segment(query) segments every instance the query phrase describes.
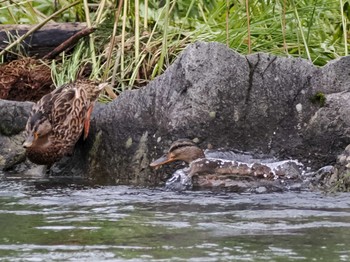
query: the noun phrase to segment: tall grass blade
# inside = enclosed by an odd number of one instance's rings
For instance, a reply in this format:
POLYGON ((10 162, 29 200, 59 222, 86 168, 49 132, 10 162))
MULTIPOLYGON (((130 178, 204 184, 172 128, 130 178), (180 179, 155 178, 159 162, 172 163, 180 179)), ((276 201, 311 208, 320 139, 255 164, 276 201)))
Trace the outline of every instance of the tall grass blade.
MULTIPOLYGON (((92 63, 93 74, 95 73, 96 75, 96 70, 98 70, 98 66, 97 65, 95 48, 94 37, 94 33, 93 33, 89 35, 89 44, 91 56, 90 55, 92 63)), ((92 26, 92 24, 90 18, 90 13, 87 0, 83 0, 85 15, 86 22, 88 27, 91 28, 92 26)))
POLYGON ((125 47, 126 29, 126 22, 128 6, 128 0, 124 0, 123 13, 122 27, 121 42, 121 53, 120 62, 121 76, 121 80, 122 90, 124 90, 124 80, 125 70, 124 66, 125 60, 125 47))
POLYGON ((148 0, 144 0, 144 30, 147 30, 148 28, 148 0))
POLYGON ((340 0, 340 7, 342 22, 343 31, 344 47, 344 52, 346 57, 348 55, 347 38, 347 20, 345 15, 344 14, 344 10, 343 12, 344 5, 342 0, 340 0))
POLYGON ((135 60, 138 60, 139 54, 140 38, 139 27, 140 29, 139 8, 140 8, 139 4, 139 0, 135 0, 135 60))
POLYGON ((251 52, 251 40, 250 23, 250 19, 249 4, 249 0, 246 0, 246 7, 247 23, 247 29, 248 45, 248 54, 252 53, 251 52))
POLYGON ((226 28, 225 26, 226 30, 226 46, 229 47, 229 17, 230 5, 230 1, 228 0, 226 0, 226 28))
POLYGON ((163 10, 164 20, 163 29, 164 27, 163 31, 162 48, 160 57, 156 67, 157 69, 158 75, 161 75, 164 62, 168 47, 167 46, 167 38, 169 23, 169 18, 170 4, 170 0, 166 0, 165 7, 163 10))
POLYGON ((308 44, 305 37, 303 30, 302 24, 300 19, 299 16, 297 8, 294 2, 294 0, 292 0, 292 4, 293 2, 295 16, 298 23, 298 25, 303 42, 305 50, 307 54, 308 59, 312 62, 311 56, 309 50, 308 44))

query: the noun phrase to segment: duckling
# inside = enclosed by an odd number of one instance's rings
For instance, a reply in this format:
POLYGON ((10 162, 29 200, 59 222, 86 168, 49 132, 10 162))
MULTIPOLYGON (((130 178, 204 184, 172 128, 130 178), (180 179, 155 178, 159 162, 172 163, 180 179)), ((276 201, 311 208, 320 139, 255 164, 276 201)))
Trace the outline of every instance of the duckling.
POLYGON ((207 157, 202 149, 198 147, 195 143, 187 139, 181 139, 174 142, 170 147, 167 153, 150 164, 151 167, 158 167, 164 164, 179 160, 184 161, 189 164, 188 168, 177 170, 173 175, 166 183, 166 187, 172 189, 192 189, 192 177, 196 175, 200 181, 196 184, 205 185, 218 185, 225 186, 232 185, 241 187, 250 185, 258 186, 264 182, 269 181, 299 180, 301 171, 300 164, 296 161, 291 160, 283 161, 276 161, 273 159, 256 159, 246 154, 233 154, 236 160, 228 159, 214 158, 207 157), (238 160, 244 160, 245 162, 236 161, 238 160))
POLYGON ((158 167, 164 164, 179 160, 183 161, 189 164, 189 169, 188 176, 191 177, 195 174, 202 174, 206 173, 217 174, 229 174, 246 175, 251 173, 251 169, 249 168, 247 164, 238 162, 234 160, 230 160, 213 158, 206 158, 203 150, 196 145, 193 141, 186 139, 181 139, 174 142, 170 147, 167 153, 158 159, 157 159, 150 164, 151 167, 158 167))

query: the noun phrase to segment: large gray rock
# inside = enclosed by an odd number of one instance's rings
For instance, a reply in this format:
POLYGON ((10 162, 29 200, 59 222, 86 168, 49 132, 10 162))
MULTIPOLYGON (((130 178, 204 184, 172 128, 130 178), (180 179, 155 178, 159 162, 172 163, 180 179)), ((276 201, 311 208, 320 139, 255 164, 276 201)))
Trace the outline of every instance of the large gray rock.
MULTIPOLYGON (((188 47, 165 73, 140 90, 126 91, 110 104, 97 106, 94 112, 90 134, 87 141, 79 143, 73 157, 60 162, 52 170, 54 175, 81 175, 98 183, 147 184, 151 185, 159 183, 161 176, 149 167, 150 162, 161 155, 171 142, 179 138, 197 138, 201 147, 206 148, 210 143, 214 148, 222 147, 262 153, 275 156, 282 159, 296 158, 315 170, 323 166, 334 163, 337 157, 350 142, 349 130, 350 124, 350 58, 346 57, 336 60, 321 68, 316 67, 304 59, 285 58, 261 53, 245 56, 239 54, 221 44, 199 42, 188 47)), ((174 169, 163 169, 164 172, 171 173, 174 169)))
POLYGON ((31 109, 34 103, 28 102, 16 102, 12 101, 0 100, 0 166, 0 170, 5 170, 13 168, 17 164, 22 163, 25 159, 25 151, 22 145, 24 138, 24 129, 31 109))

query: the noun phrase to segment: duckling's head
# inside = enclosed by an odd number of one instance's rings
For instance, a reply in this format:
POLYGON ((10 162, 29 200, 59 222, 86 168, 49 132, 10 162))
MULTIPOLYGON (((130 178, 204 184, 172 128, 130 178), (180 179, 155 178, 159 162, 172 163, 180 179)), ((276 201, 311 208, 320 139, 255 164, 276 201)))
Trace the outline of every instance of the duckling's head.
POLYGON ((48 136, 49 134, 52 130, 52 126, 48 119, 41 113, 40 112, 36 112, 35 114, 30 117, 27 123, 26 129, 27 135, 25 142, 23 143, 23 147, 27 149, 30 148, 38 146, 42 146, 48 142, 48 136))
POLYGON ((204 158, 205 156, 203 150, 198 147, 195 143, 190 140, 186 139, 182 139, 175 141, 170 147, 167 153, 161 157, 150 164, 151 167, 155 167, 168 163, 178 160, 184 161, 188 163, 190 163, 195 160, 200 158, 204 158))

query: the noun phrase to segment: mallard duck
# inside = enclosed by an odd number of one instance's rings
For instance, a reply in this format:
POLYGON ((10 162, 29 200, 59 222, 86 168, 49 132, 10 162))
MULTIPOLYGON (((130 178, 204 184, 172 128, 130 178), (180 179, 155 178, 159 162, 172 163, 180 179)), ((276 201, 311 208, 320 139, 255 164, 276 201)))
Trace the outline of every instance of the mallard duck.
POLYGON ((78 80, 71 83, 65 84, 44 96, 33 106, 31 113, 26 125, 26 130, 27 136, 23 145, 26 150, 28 159, 36 164, 45 165, 50 165, 62 158, 64 156, 72 153, 76 143, 84 131, 84 140, 87 137, 90 124, 90 117, 94 103, 102 89, 107 85, 105 84, 97 84, 87 80, 78 80))
POLYGON ((202 173, 212 173, 227 174, 225 173, 248 174, 252 172, 246 163, 236 162, 238 161, 233 160, 214 158, 207 158, 203 150, 196 145, 193 141, 186 139, 181 139, 174 142, 170 147, 167 153, 161 157, 157 159, 150 164, 151 167, 158 167, 164 164, 176 161, 177 160, 183 161, 189 164, 189 168, 188 176, 191 177, 195 174, 202 173))
MULTIPOLYGON (((281 178, 285 179, 296 178, 300 176, 300 170, 299 163, 295 161, 275 161, 275 159, 256 159, 245 153, 238 154, 234 153, 230 155, 235 159, 225 159, 206 156, 205 152, 192 141, 187 139, 181 139, 174 142, 170 147, 167 153, 150 164, 151 167, 158 167, 164 164, 179 160, 183 161, 189 164, 188 168, 177 170, 167 182, 167 186, 176 182, 183 184, 187 188, 192 187, 192 176, 197 175, 202 177, 202 185, 206 183, 212 185, 228 178, 233 179, 250 181, 255 180, 276 180, 281 178)), ((228 186, 231 182, 225 182, 228 186)), ((223 155, 219 153, 218 156, 223 155)))

